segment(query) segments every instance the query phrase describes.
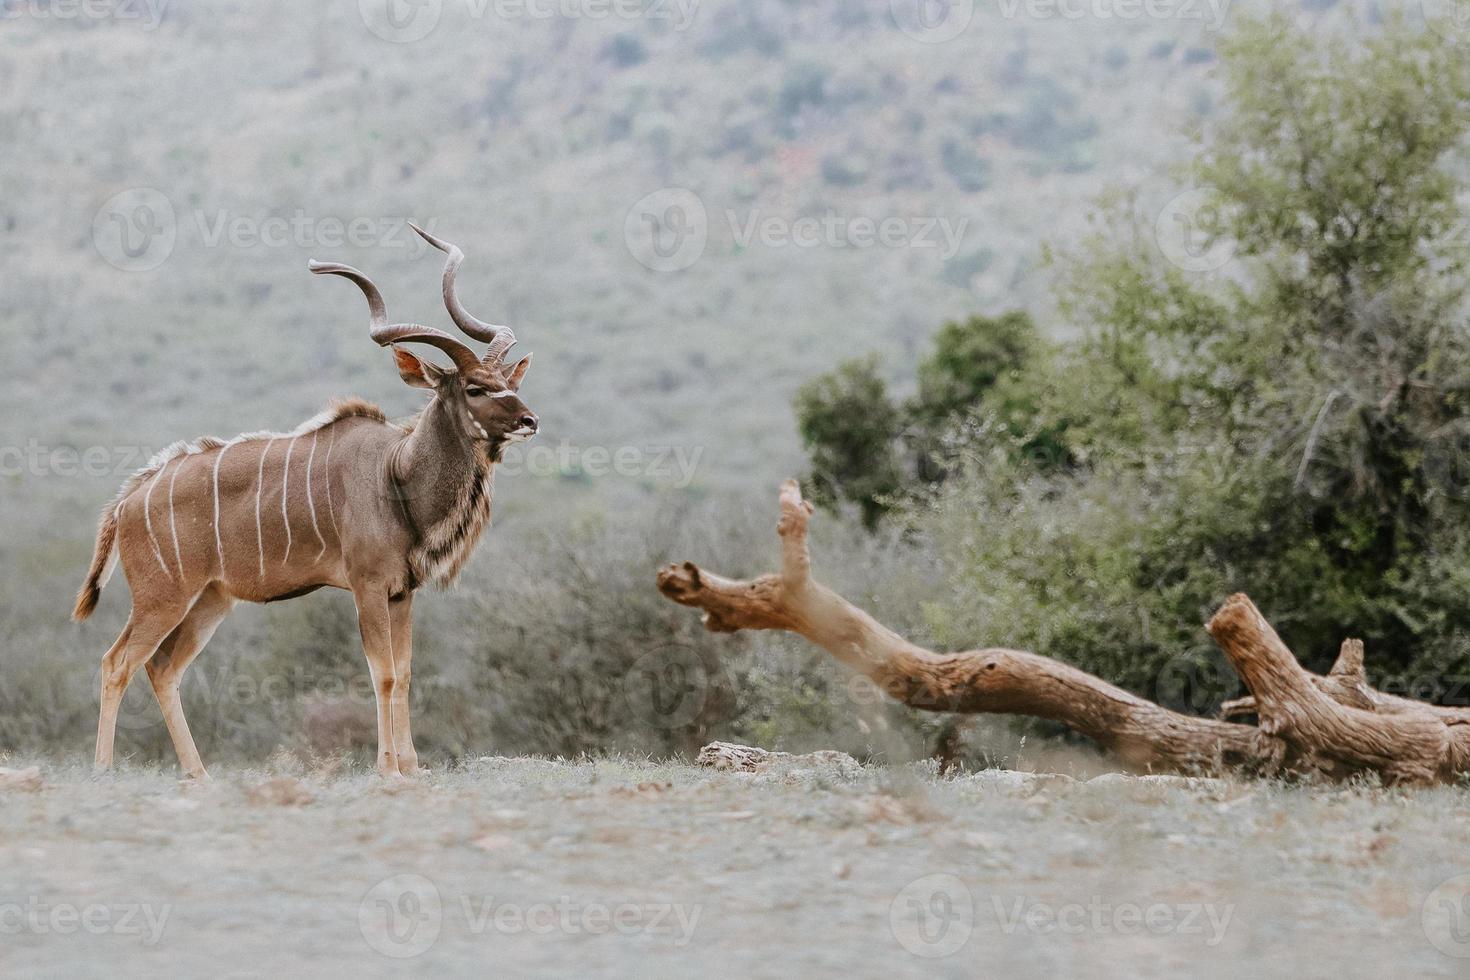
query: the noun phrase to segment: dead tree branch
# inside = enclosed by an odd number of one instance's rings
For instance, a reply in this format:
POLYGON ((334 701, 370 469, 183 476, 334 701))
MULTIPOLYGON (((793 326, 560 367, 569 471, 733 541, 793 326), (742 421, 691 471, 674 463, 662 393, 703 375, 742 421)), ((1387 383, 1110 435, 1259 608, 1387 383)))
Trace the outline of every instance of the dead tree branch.
POLYGON ((926 711, 1021 714, 1057 721, 1085 734, 1132 766, 1143 770, 1196 772, 1238 769, 1261 774, 1319 772, 1336 777, 1370 769, 1395 782, 1431 782, 1465 771, 1470 755, 1470 719, 1459 721, 1421 704, 1372 692, 1362 680, 1362 646, 1347 647, 1332 674, 1323 679, 1305 672, 1245 596, 1232 597, 1208 625, 1254 696, 1248 708, 1236 703, 1233 710, 1258 712, 1260 727, 1176 713, 1066 664, 1034 653, 997 648, 942 654, 912 644, 812 578, 807 532, 812 510, 794 481, 786 482, 780 492, 781 571, 751 580, 733 580, 704 571, 691 562, 667 566, 658 575, 658 587, 669 600, 701 610, 709 631, 782 630, 800 634, 907 706, 926 711))

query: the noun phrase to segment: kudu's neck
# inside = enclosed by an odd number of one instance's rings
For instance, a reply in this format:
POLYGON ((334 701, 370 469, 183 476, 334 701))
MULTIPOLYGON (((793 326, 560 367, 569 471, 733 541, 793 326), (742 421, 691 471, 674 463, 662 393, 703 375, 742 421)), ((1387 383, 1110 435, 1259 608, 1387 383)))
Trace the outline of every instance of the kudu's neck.
POLYGON ((417 540, 409 559, 419 580, 444 585, 451 584, 489 521, 494 452, 487 443, 471 438, 457 417, 454 401, 436 395, 420 417, 413 431, 395 450, 389 462, 389 470, 405 514, 417 540))

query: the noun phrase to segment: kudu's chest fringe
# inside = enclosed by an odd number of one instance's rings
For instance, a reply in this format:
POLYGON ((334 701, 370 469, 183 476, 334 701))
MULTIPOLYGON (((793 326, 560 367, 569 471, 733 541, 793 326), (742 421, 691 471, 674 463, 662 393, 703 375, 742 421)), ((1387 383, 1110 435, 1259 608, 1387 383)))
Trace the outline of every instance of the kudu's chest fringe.
POLYGON ((452 586, 490 523, 493 485, 493 465, 488 458, 477 459, 471 476, 460 490, 448 512, 427 526, 419 529, 408 557, 411 570, 416 580, 445 588, 452 586))

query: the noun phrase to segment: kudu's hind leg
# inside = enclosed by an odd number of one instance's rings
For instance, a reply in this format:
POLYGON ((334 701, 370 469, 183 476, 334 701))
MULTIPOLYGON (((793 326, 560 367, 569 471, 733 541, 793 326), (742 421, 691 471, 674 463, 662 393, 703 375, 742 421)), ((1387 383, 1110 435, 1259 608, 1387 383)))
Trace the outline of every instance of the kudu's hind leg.
POLYGON ((191 603, 179 600, 156 604, 144 609, 136 601, 128 625, 102 661, 99 722, 95 756, 95 768, 99 770, 110 768, 113 761, 115 733, 118 710, 129 683, 136 672, 157 650, 160 644, 184 617, 191 603))
POLYGON ((183 774, 191 778, 207 779, 208 775, 196 747, 182 708, 180 689, 184 673, 211 638, 218 626, 233 608, 234 600, 215 587, 205 591, 186 616, 164 641, 156 653, 146 664, 146 669, 176 751, 183 774))

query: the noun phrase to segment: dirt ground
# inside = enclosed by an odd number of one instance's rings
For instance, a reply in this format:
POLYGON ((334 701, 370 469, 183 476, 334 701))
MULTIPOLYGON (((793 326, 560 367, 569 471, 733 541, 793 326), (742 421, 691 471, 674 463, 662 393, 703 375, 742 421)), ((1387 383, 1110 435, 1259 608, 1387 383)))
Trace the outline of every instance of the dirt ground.
POLYGON ((928 768, 882 769, 797 761, 760 774, 717 772, 674 764, 488 759, 393 786, 365 773, 303 772, 284 762, 266 769, 218 771, 212 784, 181 786, 170 774, 128 769, 96 779, 79 767, 41 765, 41 788, 0 790, 0 976, 72 977, 200 974, 241 977, 434 975, 1088 977, 1464 977, 1470 974, 1470 790, 1404 792, 1107 776, 1087 781, 995 771, 939 778, 928 768))

